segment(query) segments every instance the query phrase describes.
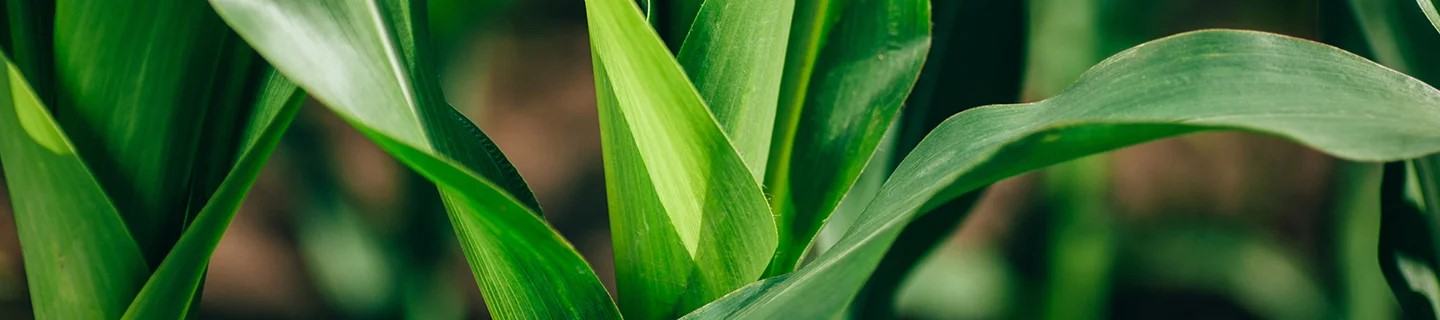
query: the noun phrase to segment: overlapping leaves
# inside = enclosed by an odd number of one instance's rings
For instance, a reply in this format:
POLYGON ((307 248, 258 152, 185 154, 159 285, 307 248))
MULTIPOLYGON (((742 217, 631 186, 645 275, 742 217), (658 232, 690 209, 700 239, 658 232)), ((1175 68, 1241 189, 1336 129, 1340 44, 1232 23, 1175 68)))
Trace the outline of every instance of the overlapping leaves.
POLYGON ((445 103, 433 71, 425 23, 425 7, 404 1, 338 1, 215 0, 211 3, 233 28, 282 72, 397 159, 438 185, 456 233, 492 315, 498 318, 617 318, 619 313, 590 267, 569 244, 544 222, 527 187, 497 148, 474 124, 445 103))
POLYGON ((296 87, 272 73, 202 2, 123 4, 112 1, 9 1, 6 5, 4 48, 17 59, 5 61, 4 97, 0 97, 0 120, 8 133, 0 136, 0 152, 12 196, 35 315, 40 318, 118 318, 128 311, 149 310, 177 319, 187 313, 216 244, 298 106, 296 87), (132 15, 112 15, 119 9, 134 10, 132 15), (180 31, 168 27, 176 24, 188 26, 180 31))
POLYGON ((1011 175, 1082 156, 1150 140, 1202 130, 1226 129, 1258 132, 1285 137, 1345 159, 1368 161, 1406 159, 1440 151, 1440 90, 1335 48, 1302 40, 1263 33, 1232 31, 1201 31, 1149 42, 1118 54, 1090 70, 1077 83, 1056 97, 1032 104, 987 106, 963 112, 944 122, 907 156, 867 209, 838 243, 796 272, 755 283, 687 316, 693 318, 800 317, 827 318, 852 298, 901 229, 920 214, 959 195, 1011 175))
MULTIPOLYGON (((738 61, 710 61, 700 55, 698 68, 726 66, 730 68, 699 72, 718 110, 729 110, 719 123, 654 30, 647 25, 635 3, 627 0, 587 0, 600 119, 615 248, 620 306, 630 318, 673 318, 760 277, 777 243, 774 222, 758 183, 759 167, 749 167, 722 129, 722 122, 731 133, 749 130, 745 151, 751 161, 762 159, 769 135, 755 135, 754 121, 773 114, 764 110, 767 99, 773 101, 775 89, 756 89, 778 86, 778 73, 750 72, 768 53, 740 43, 719 41, 719 35, 693 31, 686 45, 702 55, 724 53, 738 61), (753 96, 743 92, 753 90, 764 91, 753 96)), ((754 23, 702 5, 698 18, 713 23, 701 29, 754 23)), ((742 2, 733 4, 758 14, 765 9, 764 2, 742 2)), ((783 41, 770 40, 760 47, 783 49, 783 41)))

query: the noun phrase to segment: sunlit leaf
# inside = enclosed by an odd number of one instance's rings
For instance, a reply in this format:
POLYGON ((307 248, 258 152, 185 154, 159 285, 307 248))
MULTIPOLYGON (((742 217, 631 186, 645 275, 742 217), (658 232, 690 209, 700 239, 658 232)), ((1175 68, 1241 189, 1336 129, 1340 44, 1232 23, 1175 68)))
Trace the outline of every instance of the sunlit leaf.
POLYGON ((451 221, 492 315, 497 318, 617 318, 619 313, 590 267, 579 254, 540 217, 537 206, 527 187, 497 148, 475 125, 444 102, 433 70, 425 24, 426 8, 403 1, 340 1, 212 0, 214 7, 233 28, 284 74, 389 153, 439 186, 451 221))
MULTIPOLYGON (((591 0, 586 2, 596 76, 598 101, 617 268, 617 286, 621 307, 628 317, 643 319, 676 317, 760 277, 776 245, 776 228, 759 184, 710 113, 700 95, 655 32, 645 22, 637 6, 628 0, 591 0)), ((710 19, 709 14, 702 8, 701 19, 710 19)), ((716 78, 729 78, 722 73, 715 73, 716 78)))
POLYGON ((24 262, 32 306, 36 317, 43 319, 117 319, 142 285, 149 268, 119 214, 50 112, 26 83, 22 74, 6 58, 4 62, 5 75, 0 76, 0 162, 3 166, 24 262))
POLYGON ((771 143, 784 60, 775 58, 785 56, 790 25, 794 4, 794 0, 707 1, 700 7, 683 45, 678 54, 678 59, 718 123, 758 182, 763 179, 771 143))

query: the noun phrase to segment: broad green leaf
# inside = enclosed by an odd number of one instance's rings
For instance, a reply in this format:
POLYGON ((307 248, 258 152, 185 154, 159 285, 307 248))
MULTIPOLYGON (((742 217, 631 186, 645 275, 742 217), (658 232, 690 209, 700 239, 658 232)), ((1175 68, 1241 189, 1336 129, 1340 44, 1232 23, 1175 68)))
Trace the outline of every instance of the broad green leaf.
POLYGON ((271 70, 266 70, 265 75, 260 79, 253 106, 247 109, 250 113, 241 131, 238 158, 223 181, 194 219, 136 297, 124 315, 125 319, 178 319, 186 317, 205 273, 211 256, 260 171, 277 145, 282 135, 296 115, 304 96, 298 93, 295 85, 271 70))
POLYGON ((760 277, 776 245, 776 228, 760 187, 673 56, 667 50, 657 33, 646 24, 637 6, 631 0, 591 0, 586 2, 596 80, 599 111, 617 268, 617 287, 623 312, 631 318, 668 318, 678 316, 760 277))
MULTIPOLYGON (((808 90, 798 101, 786 96, 782 98, 775 140, 776 148, 770 162, 766 182, 780 230, 780 244, 768 274, 776 274, 791 271, 831 212, 854 183, 881 139, 882 134, 896 117, 904 100, 916 81, 930 45, 930 1, 916 0, 848 0, 847 4, 837 14, 838 23, 828 33, 811 70, 794 70, 787 66, 787 72, 811 73, 807 85, 785 85, 782 90, 808 90)), ((797 36, 792 34, 793 41, 812 41, 813 34, 797 36)), ((801 14, 812 14, 815 9, 801 4, 801 14)), ((816 22, 805 18, 795 20, 800 24, 816 22)), ((791 52, 806 56, 806 48, 791 52)))
POLYGON ((1317 43, 1265 33, 1221 30, 1186 33, 1139 45, 1098 64, 1060 95, 1031 104, 986 106, 962 112, 944 122, 905 158, 867 210, 837 245, 794 273, 754 283, 687 316, 693 318, 826 317, 845 304, 857 291, 904 226, 927 209, 1005 177, 1076 158, 1150 140, 1204 130, 1242 130, 1287 138, 1342 158, 1361 161, 1381 161, 1414 158, 1440 150, 1440 91, 1419 81, 1337 49, 1317 43))
POLYGON ((735 1, 707 1, 701 5, 686 39, 679 52, 678 59, 713 115, 756 180, 763 180, 774 127, 775 113, 783 67, 785 53, 794 4, 794 0, 739 0, 735 1))
POLYGON ((235 123, 230 117, 243 99, 232 95, 244 80, 251 54, 204 3, 196 1, 158 1, 122 2, 103 0, 62 0, 54 2, 53 66, 40 66, 41 70, 54 70, 55 100, 50 102, 57 118, 118 209, 150 264, 157 264, 180 235, 182 229, 226 173, 235 149, 217 141, 230 141, 235 123))
POLYGON ((149 268, 119 214, 52 115, 26 83, 20 70, 3 57, 5 75, 0 76, 0 162, 4 169, 29 287, 31 304, 36 317, 42 319, 117 319, 143 283, 149 268))
POLYGON ((438 185, 456 233, 492 315, 497 318, 618 318, 617 310, 594 273, 576 251, 541 218, 530 190, 491 141, 472 123, 444 102, 431 64, 425 23, 426 8, 399 1, 347 1, 211 0, 211 4, 230 25, 280 71, 397 159, 438 185))

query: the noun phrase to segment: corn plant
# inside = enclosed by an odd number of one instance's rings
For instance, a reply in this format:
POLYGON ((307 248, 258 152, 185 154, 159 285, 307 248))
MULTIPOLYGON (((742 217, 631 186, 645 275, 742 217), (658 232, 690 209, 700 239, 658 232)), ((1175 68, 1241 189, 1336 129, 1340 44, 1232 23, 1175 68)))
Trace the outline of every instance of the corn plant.
MULTIPOLYGON (((4 98, 0 99, 0 157, 14 205, 34 309, 38 318, 181 318, 190 316, 209 258, 265 159, 299 108, 300 88, 437 188, 491 316, 498 318, 830 318, 851 304, 908 224, 945 205, 963 210, 990 183, 1032 170, 1142 142, 1202 131, 1235 130, 1282 137, 1346 160, 1375 162, 1415 159, 1413 180, 1435 182, 1429 155, 1440 151, 1440 91, 1426 83, 1330 45, 1275 34, 1235 30, 1204 30, 1165 37, 1120 52, 1093 67, 1058 95, 1032 103, 981 106, 949 116, 913 144, 834 243, 820 250, 814 239, 856 184, 917 84, 932 49, 931 3, 926 0, 678 0, 669 2, 585 0, 616 264, 617 297, 612 299, 589 264, 550 226, 526 184, 495 144, 472 122, 447 104, 438 79, 425 2, 397 0, 318 1, 242 0, 118 2, 64 0, 6 2, 4 98)), ((1434 270, 1434 243, 1406 240, 1433 234, 1388 223, 1386 237, 1402 237, 1380 261, 1396 267, 1390 282, 1408 310, 1422 310, 1436 300, 1414 270, 1434 270)), ((1392 166, 1385 202, 1414 210, 1414 201, 1394 198, 1407 175, 1392 166)), ((1371 43, 1391 44, 1379 23, 1359 14, 1371 43)), ((1433 2, 1420 1, 1386 10, 1436 16, 1433 2)), ((1404 59, 1424 56, 1400 47, 1376 59, 1404 59)), ((1385 217, 1434 218, 1396 208, 1385 217)), ((1355 0, 1358 13, 1375 2, 1355 0)), ((1437 190, 1421 182, 1420 193, 1437 190)))

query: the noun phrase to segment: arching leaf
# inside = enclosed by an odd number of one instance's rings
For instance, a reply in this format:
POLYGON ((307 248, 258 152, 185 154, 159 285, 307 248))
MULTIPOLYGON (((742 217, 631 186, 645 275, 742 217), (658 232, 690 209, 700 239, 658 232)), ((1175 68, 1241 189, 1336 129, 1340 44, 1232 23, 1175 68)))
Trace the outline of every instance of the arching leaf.
POLYGON ((852 298, 904 226, 927 209, 999 179, 1060 162, 1145 141, 1204 130, 1244 130, 1283 137, 1348 160, 1379 161, 1413 158, 1440 151, 1440 91, 1419 81, 1340 50, 1313 42, 1265 33, 1238 31, 1199 31, 1156 40, 1119 53, 1088 71, 1079 81, 1056 97, 1030 104, 989 106, 965 111, 945 121, 905 158, 860 219, 833 247, 796 272, 754 283, 687 316, 691 318, 745 318, 768 317, 822 318, 833 314, 852 298))
POLYGON ((389 153, 439 186, 451 221, 492 315, 497 318, 618 318, 617 311, 589 264, 539 216, 538 206, 521 178, 491 141, 474 124, 445 103, 433 71, 425 23, 425 9, 405 1, 377 0, 344 1, 212 0, 212 4, 222 17, 285 76, 292 80, 389 153))

